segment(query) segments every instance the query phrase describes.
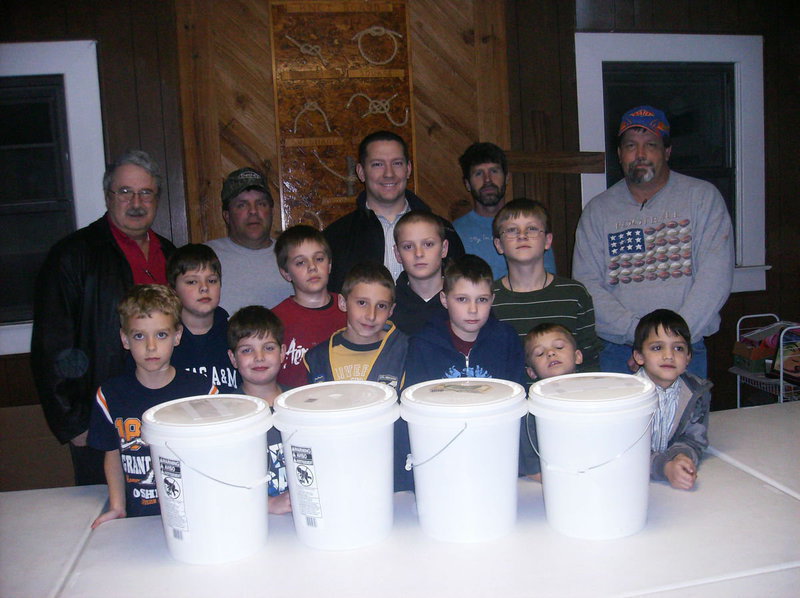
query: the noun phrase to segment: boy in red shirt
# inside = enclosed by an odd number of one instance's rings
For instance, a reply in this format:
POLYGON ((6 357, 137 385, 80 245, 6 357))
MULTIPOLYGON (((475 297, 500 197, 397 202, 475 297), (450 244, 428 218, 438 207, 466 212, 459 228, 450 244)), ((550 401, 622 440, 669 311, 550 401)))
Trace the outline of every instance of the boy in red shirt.
POLYGON ((284 340, 286 347, 286 354, 277 380, 282 386, 290 388, 307 384, 307 371, 303 363, 303 357, 309 349, 326 340, 335 332, 346 325, 346 314, 338 307, 338 295, 327 291, 327 286, 332 264, 330 247, 321 232, 308 225, 296 225, 284 231, 277 240, 275 247, 276 258, 281 275, 294 286, 294 295, 286 299, 272 309, 284 325, 284 340))

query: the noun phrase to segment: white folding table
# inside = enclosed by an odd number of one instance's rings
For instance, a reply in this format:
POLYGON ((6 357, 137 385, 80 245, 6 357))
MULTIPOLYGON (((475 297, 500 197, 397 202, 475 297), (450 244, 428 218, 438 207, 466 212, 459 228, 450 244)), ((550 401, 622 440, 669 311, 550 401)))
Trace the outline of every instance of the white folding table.
POLYGON ((710 446, 708 453, 717 456, 800 500, 800 419, 800 402, 786 402, 775 404, 714 412, 710 414, 709 432, 710 446))
POLYGON ((35 598, 56 596, 72 568, 90 534, 90 525, 102 511, 107 499, 107 489, 104 485, 75 487, 0 493, 0 595, 4 598, 18 597, 35 598))
POLYGON ((87 598, 107 596, 109 586, 135 597, 146 591, 172 598, 185 597, 252 596, 332 597, 349 596, 414 597, 525 596, 600 596, 684 592, 687 587, 703 596, 731 596, 730 590, 773 580, 795 589, 800 582, 800 502, 712 455, 702 466, 696 491, 677 491, 664 484, 652 484, 648 524, 642 532, 627 538, 604 541, 573 540, 556 532, 546 524, 541 488, 536 482, 520 481, 520 518, 513 534, 500 540, 477 544, 450 544, 425 537, 414 515, 413 497, 407 493, 396 495, 394 529, 387 540, 366 549, 329 553, 305 547, 297 540, 290 517, 270 517, 269 545, 257 554, 238 562, 209 566, 186 565, 170 558, 158 517, 111 521, 93 532, 61 596, 87 598))
POLYGON ((800 510, 798 468, 792 466, 800 435, 800 403, 785 404, 712 413, 710 426, 711 450, 701 467, 695 491, 677 491, 662 483, 651 484, 647 527, 638 534, 617 540, 592 541, 567 538, 547 526, 540 484, 525 479, 519 482, 519 519, 513 534, 495 541, 476 544, 447 544, 427 537, 417 523, 412 494, 395 494, 395 524, 389 538, 369 548, 329 553, 308 548, 297 540, 290 516, 270 516, 269 544, 259 553, 234 563, 194 567, 174 560, 168 552, 159 516, 109 521, 90 533, 89 524, 101 511, 106 498, 105 487, 66 488, 0 494, 0 594, 4 597, 61 596, 65 597, 158 596, 200 598, 204 596, 378 597, 563 596, 662 596, 666 597, 795 596, 800 585, 800 510))

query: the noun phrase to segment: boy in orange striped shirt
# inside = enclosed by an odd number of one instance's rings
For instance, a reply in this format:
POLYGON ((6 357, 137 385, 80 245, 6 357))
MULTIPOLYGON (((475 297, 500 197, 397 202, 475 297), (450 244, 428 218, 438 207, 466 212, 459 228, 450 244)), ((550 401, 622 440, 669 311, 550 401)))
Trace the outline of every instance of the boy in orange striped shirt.
POLYGON ((120 336, 123 347, 131 352, 135 368, 102 384, 98 391, 91 415, 87 442, 92 447, 105 452, 104 469, 109 491, 109 509, 94 521, 93 528, 106 521, 127 516, 158 515, 160 511, 149 447, 141 440, 141 419, 144 412, 151 407, 167 401, 194 395, 217 394, 217 389, 205 376, 175 369, 170 362, 173 350, 180 342, 182 327, 180 317, 183 304, 173 290, 163 285, 136 285, 126 295, 117 308, 121 324, 120 336))

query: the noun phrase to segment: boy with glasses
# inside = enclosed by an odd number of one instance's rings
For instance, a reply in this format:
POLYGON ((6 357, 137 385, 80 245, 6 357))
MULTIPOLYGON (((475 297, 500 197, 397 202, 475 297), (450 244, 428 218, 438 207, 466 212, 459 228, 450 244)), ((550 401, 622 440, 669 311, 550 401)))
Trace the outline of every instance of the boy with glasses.
MULTIPOLYGON (((495 296, 493 311, 496 317, 512 326, 522 340, 531 329, 541 324, 559 324, 575 336, 576 348, 583 355, 583 362, 577 371, 599 371, 599 342, 595 333, 594 309, 590 295, 581 283, 547 272, 544 266, 544 253, 552 244, 553 237, 549 227, 549 214, 540 201, 518 198, 506 204, 495 216, 493 223, 494 244, 500 254, 504 255, 508 266, 508 274, 494 282, 492 290, 495 296)), ((520 474, 535 475, 540 473, 539 459, 533 451, 524 427, 520 448, 520 474)))
POLYGON ((495 246, 500 254, 504 255, 508 266, 508 274, 495 281, 492 289, 495 295, 493 311, 497 318, 512 325, 522 339, 535 326, 545 323, 560 324, 575 336, 577 347, 583 354, 584 361, 579 371, 599 371, 599 342, 595 333, 594 309, 591 297, 583 285, 577 281, 549 273, 544 266, 544 253, 551 246, 553 237, 549 227, 549 216, 542 202, 521 198, 507 203, 496 215, 493 222, 493 233, 495 246))

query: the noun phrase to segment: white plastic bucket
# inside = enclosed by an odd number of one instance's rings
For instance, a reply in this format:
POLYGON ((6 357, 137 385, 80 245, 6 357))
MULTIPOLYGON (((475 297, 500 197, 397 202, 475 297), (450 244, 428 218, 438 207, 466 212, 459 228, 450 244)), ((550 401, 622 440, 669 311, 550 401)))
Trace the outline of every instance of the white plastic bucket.
POLYGON ((650 447, 652 415, 657 405, 657 397, 653 383, 637 376, 609 373, 587 373, 553 377, 534 384, 531 389, 529 409, 535 417, 542 471, 543 492, 547 519, 551 526, 567 536, 589 539, 610 539, 635 534, 646 524, 649 489, 650 447))
POLYGON ((155 473, 162 519, 168 548, 175 559, 188 563, 204 564, 227 562, 248 556, 264 546, 268 533, 267 450, 266 434, 271 425, 271 412, 268 404, 260 398, 243 395, 206 395, 184 398, 164 403, 147 410, 142 417, 142 439, 150 445, 152 466, 155 473))
POLYGON ((468 378, 434 380, 406 388, 401 397, 401 417, 408 422, 419 524, 427 535, 440 540, 455 542, 476 542, 494 539, 509 534, 517 521, 517 487, 520 419, 526 411, 525 392, 521 385, 504 380, 468 378))
POLYGON ((314 384, 287 391, 275 400, 274 425, 281 431, 295 528, 299 539, 312 548, 331 550, 351 549, 374 544, 389 535, 393 522, 393 426, 399 415, 396 390, 387 384, 366 381, 341 381, 314 384))

